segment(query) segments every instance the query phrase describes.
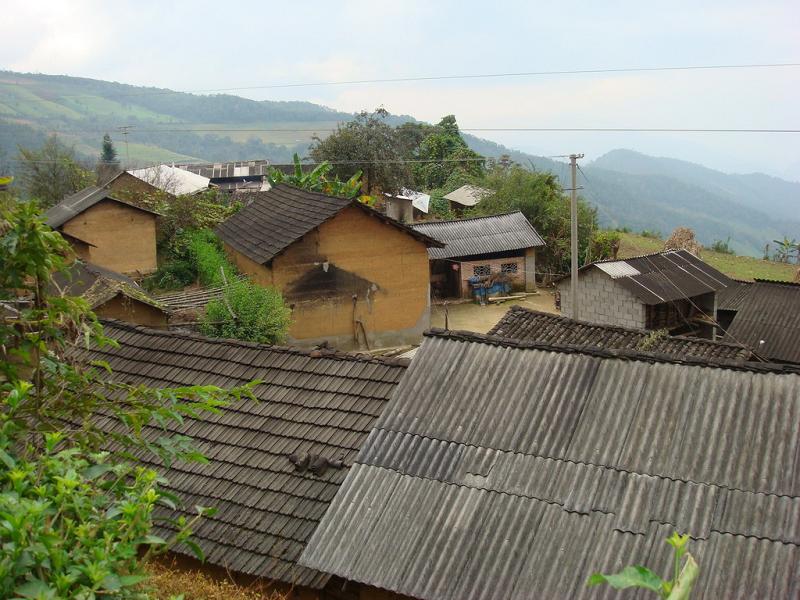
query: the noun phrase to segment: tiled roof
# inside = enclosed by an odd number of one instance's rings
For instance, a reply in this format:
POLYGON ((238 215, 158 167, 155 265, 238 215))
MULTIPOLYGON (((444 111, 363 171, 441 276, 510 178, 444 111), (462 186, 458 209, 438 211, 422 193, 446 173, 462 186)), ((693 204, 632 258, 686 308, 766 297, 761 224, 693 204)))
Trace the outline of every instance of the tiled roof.
MULTIPOLYGON (((721 290, 736 284, 736 282, 690 253, 684 250, 670 250, 621 260, 609 260, 593 262, 581 267, 581 272, 591 268, 598 268, 641 300, 644 304, 653 305, 721 290)), ((567 274, 561 281, 569 279, 567 274)))
MULTIPOLYGON (((80 350, 79 358, 107 360, 113 370, 112 379, 155 387, 213 385, 228 388, 258 379, 264 382, 253 390, 258 401, 244 399, 223 409, 220 414, 186 418, 184 425, 169 428, 173 433, 191 436, 210 462, 206 464, 176 462, 168 470, 154 463, 169 479, 169 489, 180 496, 189 514, 193 505, 217 507, 217 514, 200 521, 192 538, 203 548, 208 562, 238 572, 310 587, 323 587, 330 576, 295 564, 297 559, 344 478, 348 468, 406 368, 407 362, 323 351, 307 351, 156 330, 107 321, 106 334, 119 342, 119 349, 80 350), (302 458, 310 455, 344 462, 344 468, 330 468, 319 477, 308 470, 297 470, 289 455, 302 458)), ((176 516, 166 508, 159 508, 158 516, 176 516)), ((164 435, 159 428, 152 434, 164 435)))
POLYGON ((93 309, 105 303, 118 295, 133 299, 153 307, 165 313, 169 312, 167 305, 161 302, 149 294, 132 279, 124 275, 98 265, 81 261, 75 261, 67 270, 54 273, 50 293, 58 294, 62 292, 66 295, 82 297, 89 303, 89 307, 93 309))
POLYGON ((432 246, 442 246, 439 242, 375 211, 356 200, 350 200, 301 189, 281 183, 268 191, 241 195, 246 206, 217 227, 216 231, 222 240, 258 264, 266 264, 292 244, 348 207, 354 206, 432 246))
POLYGON ((614 590, 585 587, 591 572, 615 572, 630 564, 645 564, 660 573, 670 573, 670 551, 664 540, 675 530, 691 534, 690 550, 702 568, 692 599, 800 596, 800 382, 800 369, 763 365, 712 366, 702 359, 656 359, 625 350, 571 349, 540 344, 512 343, 491 336, 440 331, 425 340, 301 558, 301 563, 342 577, 422 599, 455 600, 616 597, 614 590))
POLYGON ((688 337, 670 336, 653 337, 653 331, 598 324, 576 320, 561 316, 532 310, 514 305, 489 332, 489 335, 521 341, 540 342, 549 344, 579 346, 593 346, 610 349, 627 349, 662 354, 672 355, 677 357, 688 356, 737 360, 751 360, 752 352, 741 345, 688 337))
POLYGON ((55 229, 105 199, 112 200, 152 214, 157 215, 156 212, 117 198, 105 187, 91 186, 65 198, 60 202, 47 210, 44 216, 46 224, 55 229))
POLYGON ((759 355, 781 362, 800 363, 800 284, 795 283, 758 280, 749 286, 748 292, 740 301, 736 315, 728 329, 725 339, 746 344, 754 348, 759 355))
POLYGON ((447 221, 435 221, 419 223, 411 226, 417 231, 425 234, 446 244, 444 248, 428 248, 429 258, 436 259, 473 256, 508 251, 520 250, 544 245, 542 238, 522 213, 518 211, 513 213, 447 221))

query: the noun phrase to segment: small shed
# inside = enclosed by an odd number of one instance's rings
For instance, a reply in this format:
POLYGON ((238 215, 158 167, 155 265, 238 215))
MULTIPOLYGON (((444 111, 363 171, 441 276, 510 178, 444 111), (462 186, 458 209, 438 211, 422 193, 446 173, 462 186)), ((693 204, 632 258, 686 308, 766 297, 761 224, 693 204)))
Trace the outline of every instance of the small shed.
POLYGON ((376 211, 360 202, 279 184, 268 191, 246 194, 245 207, 215 229, 233 263, 256 283, 277 288, 293 310, 293 324, 288 332, 294 344, 314 345, 326 342, 340 349, 388 347, 418 342, 430 323, 430 305, 427 248, 444 246, 440 242, 376 211))
MULTIPOLYGON (((579 295, 578 318, 589 322, 651 330, 666 329, 673 334, 683 334, 712 339, 717 335, 716 319, 716 293, 737 283, 686 250, 671 250, 621 260, 609 260, 590 263, 579 269, 577 290, 579 295)), ((562 314, 574 319, 569 274, 557 281, 562 314)))
POLYGON ((487 277, 499 274, 506 276, 514 289, 532 291, 536 289, 536 249, 545 246, 542 238, 522 213, 517 211, 512 213, 446 221, 430 221, 413 225, 414 229, 445 244, 443 248, 432 247, 427 250, 430 260, 431 284, 434 295, 440 298, 471 298, 472 291, 469 280, 474 277, 487 277))
POLYGON ((156 229, 158 213, 123 199, 105 187, 91 186, 66 198, 45 213, 46 224, 65 234, 65 238, 72 243, 77 255, 87 261, 115 272, 136 276, 148 274, 157 269, 156 245, 156 229))

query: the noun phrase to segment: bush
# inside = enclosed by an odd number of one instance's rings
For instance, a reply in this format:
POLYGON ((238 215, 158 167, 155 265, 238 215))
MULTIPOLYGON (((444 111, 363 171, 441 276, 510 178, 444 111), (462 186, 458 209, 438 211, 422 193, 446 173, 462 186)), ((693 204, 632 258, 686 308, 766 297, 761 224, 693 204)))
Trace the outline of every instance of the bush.
POLYGON ((615 231, 600 231, 593 234, 589 249, 590 257, 588 257, 590 261, 601 260, 611 258, 616 258, 620 246, 621 236, 619 232, 615 231))
POLYGON ((200 283, 209 286, 220 286, 226 281, 232 281, 236 276, 236 270, 227 259, 215 234, 209 230, 200 230, 191 233, 189 237, 189 253, 195 266, 200 283), (224 270, 224 278, 222 274, 224 270))
POLYGON ((162 290, 179 289, 199 281, 204 285, 219 286, 223 284, 221 269, 225 270, 225 277, 231 280, 236 277, 236 270, 227 259, 216 235, 209 229, 187 230, 176 236, 167 249, 168 257, 157 271, 145 280, 145 287, 151 290, 158 289, 162 290))
POLYGON ((731 255, 735 255, 735 251, 730 247, 730 236, 725 241, 719 240, 714 241, 711 246, 711 250, 715 252, 731 255))
POLYGON ((660 231, 654 230, 650 230, 646 229, 641 231, 640 235, 643 237, 653 239, 662 240, 663 236, 660 231))
POLYGON ((291 311, 285 304, 282 296, 276 289, 259 286, 247 280, 231 281, 226 290, 222 300, 214 300, 207 305, 205 316, 200 328, 205 335, 271 344, 281 343, 285 340, 291 320, 291 311))

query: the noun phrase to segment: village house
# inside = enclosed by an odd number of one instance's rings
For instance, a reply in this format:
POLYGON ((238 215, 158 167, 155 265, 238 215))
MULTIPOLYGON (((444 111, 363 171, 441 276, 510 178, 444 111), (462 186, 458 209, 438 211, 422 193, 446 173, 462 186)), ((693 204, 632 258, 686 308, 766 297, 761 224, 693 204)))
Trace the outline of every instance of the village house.
POLYGON ((129 170, 128 174, 151 185, 159 190, 175 196, 180 195, 190 195, 202 192, 213 186, 209 178, 173 165, 161 164, 134 170, 129 170))
POLYGON ((196 164, 190 163, 175 165, 179 168, 209 179, 211 184, 221 191, 232 193, 234 192, 265 191, 269 189, 270 185, 267 179, 270 167, 270 160, 251 160, 249 161, 240 161, 196 164))
MULTIPOLYGON (((342 582, 329 574, 299 566, 297 560, 328 507, 367 436, 406 369, 407 361, 319 350, 313 351, 210 338, 179 332, 149 329, 118 322, 105 322, 105 335, 118 341, 119 348, 75 349, 77 360, 106 360, 112 371, 111 379, 150 387, 210 385, 228 388, 257 380, 264 382, 254 388, 255 399, 245 397, 220 409, 217 415, 187 415, 172 433, 191 436, 208 463, 173 462, 168 468, 154 457, 142 456, 143 462, 164 474, 169 483, 164 486, 182 500, 176 512, 158 504, 155 516, 156 534, 169 539, 174 533, 164 519, 195 515, 194 505, 213 507, 218 511, 201 519, 193 529, 192 538, 205 553, 205 563, 198 563, 189 547, 179 546, 174 549, 181 567, 203 570, 206 574, 247 584, 254 578, 271 581, 278 590, 300 599, 333 599, 328 590, 341 590, 342 582)), ((145 429, 147 435, 164 436, 164 430, 154 427, 145 429)), ((103 423, 113 430, 113 421, 103 423)))
POLYGON ((136 277, 148 274, 157 269, 156 248, 156 229, 157 213, 118 197, 106 188, 93 186, 67 197, 45 213, 45 221, 52 228, 58 230, 73 247, 77 255, 86 261, 116 272, 136 277))
POLYGON ((738 282, 730 294, 725 294, 720 304, 718 312, 726 323, 725 328, 724 340, 749 346, 761 357, 776 362, 800 364, 800 283, 796 283, 758 279, 753 283, 738 282))
POLYGON ((137 202, 139 198, 144 196, 151 197, 166 193, 162 190, 148 182, 133 175, 127 171, 121 171, 108 180, 103 186, 110 191, 112 195, 126 201, 137 202))
POLYGON ((465 209, 471 208, 478 204, 481 200, 493 194, 492 190, 487 189, 467 184, 447 194, 443 198, 448 201, 450 210, 456 214, 462 214, 465 209))
MULTIPOLYGON (((718 335, 715 320, 717 292, 735 284, 733 280, 685 250, 671 250, 622 260, 607 260, 590 263, 579 268, 577 291, 579 296, 578 317, 582 320, 596 323, 651 330, 666 329, 672 334, 682 334, 712 339, 718 335)), ((573 319, 570 279, 568 275, 556 281, 562 314, 573 319)))
POLYGON ((790 366, 665 357, 636 351, 522 342, 471 333, 434 330, 426 338, 304 550, 299 564, 348 580, 347 591, 360 599, 462 600, 618 597, 615 589, 586 587, 588 577, 595 572, 616 573, 630 565, 646 565, 659 574, 672 572, 672 549, 664 541, 676 531, 691 536, 688 549, 701 568, 691 598, 800 598, 800 550, 798 464, 800 442, 800 369, 790 366))
POLYGON ((537 311, 513 305, 487 334, 520 342, 533 342, 557 345, 634 350, 677 358, 691 357, 745 361, 753 360, 752 351, 739 344, 690 337, 661 335, 653 331, 598 324, 572 319, 559 315, 537 311))
POLYGON ((288 332, 293 344, 314 345, 326 342, 340 349, 388 347, 418 342, 430 323, 430 307, 427 248, 444 246, 440 242, 381 214, 362 203, 280 184, 269 191, 249 194, 247 205, 216 229, 232 262, 256 283, 277 288, 292 309, 293 324, 288 332))
POLYGON ((153 327, 167 327, 171 312, 168 307, 151 296, 133 280, 126 276, 93 264, 77 260, 67 270, 54 273, 48 293, 52 295, 59 295, 79 297, 87 301, 89 308, 101 319, 115 319, 131 323, 153 327))
POLYGON ((536 290, 536 249, 544 246, 544 241, 522 213, 518 211, 513 213, 447 221, 431 221, 412 225, 415 230, 442 242, 446 246, 429 248, 431 283, 434 295, 439 298, 471 298, 473 293, 469 278, 503 274, 516 290, 532 291, 536 290))

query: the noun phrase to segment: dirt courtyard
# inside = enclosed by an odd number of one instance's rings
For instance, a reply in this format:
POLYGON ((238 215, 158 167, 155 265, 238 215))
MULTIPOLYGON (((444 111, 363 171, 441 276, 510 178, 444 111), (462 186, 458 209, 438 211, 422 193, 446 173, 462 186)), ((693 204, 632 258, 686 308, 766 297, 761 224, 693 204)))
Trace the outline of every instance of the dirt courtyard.
MULTIPOLYGON (((471 302, 460 304, 448 305, 448 313, 449 329, 471 331, 479 333, 486 333, 495 325, 511 306, 517 305, 544 312, 557 313, 554 304, 554 296, 551 291, 542 289, 538 295, 530 296, 523 299, 512 300, 499 304, 493 303, 483 306, 471 302)), ((431 313, 431 327, 445 328, 445 307, 441 305, 433 305, 431 313)))

